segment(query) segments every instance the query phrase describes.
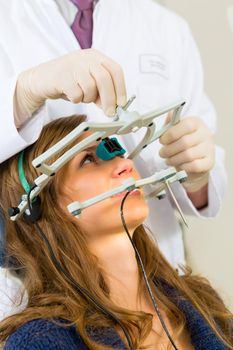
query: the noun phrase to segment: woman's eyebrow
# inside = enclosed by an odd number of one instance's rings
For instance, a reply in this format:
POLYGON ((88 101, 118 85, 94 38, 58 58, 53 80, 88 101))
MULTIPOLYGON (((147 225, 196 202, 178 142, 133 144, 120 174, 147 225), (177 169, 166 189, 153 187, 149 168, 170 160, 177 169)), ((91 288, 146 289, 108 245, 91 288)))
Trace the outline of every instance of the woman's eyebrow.
POLYGON ((95 146, 91 146, 86 148, 82 150, 74 156, 74 159, 78 159, 84 154, 82 153, 89 152, 95 152, 98 145, 93 145, 95 146))

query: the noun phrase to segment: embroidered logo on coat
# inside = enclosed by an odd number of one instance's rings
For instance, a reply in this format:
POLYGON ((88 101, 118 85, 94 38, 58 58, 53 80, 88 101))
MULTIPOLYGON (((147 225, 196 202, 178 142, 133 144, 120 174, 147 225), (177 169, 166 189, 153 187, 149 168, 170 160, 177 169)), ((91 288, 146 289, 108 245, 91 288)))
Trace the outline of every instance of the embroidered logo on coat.
POLYGON ((142 54, 140 55, 139 56, 139 69, 141 73, 157 74, 166 79, 169 79, 168 63, 166 59, 163 56, 154 54, 142 54))

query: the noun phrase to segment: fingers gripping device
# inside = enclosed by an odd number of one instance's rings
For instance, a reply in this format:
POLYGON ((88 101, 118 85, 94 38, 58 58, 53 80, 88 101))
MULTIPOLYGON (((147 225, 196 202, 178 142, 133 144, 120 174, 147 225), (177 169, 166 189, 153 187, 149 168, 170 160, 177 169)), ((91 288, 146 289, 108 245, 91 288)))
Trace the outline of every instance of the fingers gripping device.
MULTIPOLYGON (((136 96, 132 96, 124 107, 117 106, 115 116, 111 122, 105 123, 83 122, 61 140, 45 152, 33 160, 32 165, 42 173, 35 179, 33 184, 25 189, 26 193, 22 195, 19 205, 11 210, 10 216, 13 221, 17 220, 20 216, 28 211, 28 202, 27 197, 28 189, 31 188, 30 199, 32 203, 35 199, 56 173, 61 168, 78 153, 99 142, 96 152, 97 156, 104 160, 108 160, 118 156, 122 156, 125 152, 118 141, 116 137, 109 138, 112 135, 123 135, 138 131, 142 127, 146 128, 145 135, 136 147, 126 158, 132 159, 138 155, 145 147, 155 141, 166 131, 180 121, 180 115, 185 102, 179 101, 141 116, 137 111, 129 111, 128 108, 136 96), (86 131, 91 131, 90 135, 73 146, 61 156, 51 164, 46 163, 55 155, 77 139, 86 131), (156 129, 156 119, 169 112, 172 112, 172 117, 169 123, 165 125, 159 130, 156 129)), ((170 187, 170 183, 177 181, 182 182, 187 178, 185 171, 179 171, 177 172, 175 168, 171 167, 157 172, 151 176, 136 181, 134 178, 129 178, 122 182, 122 185, 109 191, 100 194, 83 202, 74 202, 68 205, 69 212, 76 217, 80 217, 82 210, 101 201, 123 192, 132 190, 149 184, 153 187, 151 192, 145 197, 148 199, 154 197, 161 199, 166 195, 166 189, 169 191, 185 224, 186 222, 180 207, 170 187)))

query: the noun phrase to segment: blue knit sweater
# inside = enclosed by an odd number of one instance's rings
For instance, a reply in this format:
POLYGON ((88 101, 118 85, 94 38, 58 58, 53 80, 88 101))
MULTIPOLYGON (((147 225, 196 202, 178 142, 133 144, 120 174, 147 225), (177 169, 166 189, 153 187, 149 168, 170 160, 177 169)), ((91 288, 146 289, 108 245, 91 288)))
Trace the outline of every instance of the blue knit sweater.
MULTIPOLYGON (((63 327, 62 325, 58 325, 48 320, 42 319, 37 320, 33 320, 23 325, 10 335, 5 345, 4 350, 88 350, 82 339, 77 331, 74 327, 63 327)), ((179 308, 185 315, 188 332, 189 332, 192 344, 196 350, 228 350, 213 332, 209 326, 197 310, 192 305, 189 301, 180 297, 176 303, 179 308)), ((101 344, 112 346, 114 349, 125 350, 127 349, 116 332, 110 329, 105 329, 105 331, 100 331, 90 334, 94 340, 101 344)), ((174 290, 168 290, 172 300, 174 295, 174 290)))

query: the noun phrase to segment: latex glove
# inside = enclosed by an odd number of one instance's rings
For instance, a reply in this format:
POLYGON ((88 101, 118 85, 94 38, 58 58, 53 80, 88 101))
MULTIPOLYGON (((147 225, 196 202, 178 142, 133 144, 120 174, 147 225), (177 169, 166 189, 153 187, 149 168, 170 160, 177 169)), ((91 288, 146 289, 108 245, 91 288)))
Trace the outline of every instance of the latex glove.
MULTIPOLYGON (((215 147, 212 133, 200 118, 196 117, 188 117, 181 120, 180 122, 169 129, 160 137, 160 142, 163 146, 160 150, 160 156, 166 159, 166 163, 177 168, 177 170, 186 170, 188 177, 187 181, 183 183, 184 188, 190 193, 199 191, 203 187, 208 184, 210 170, 213 168, 215 160, 215 147)), ((168 119, 170 119, 169 115, 168 119)))
POLYGON ((21 73, 18 78, 14 99, 14 113, 16 126, 19 127, 39 108, 43 105, 46 99, 55 99, 62 98, 70 101, 74 103, 85 102, 87 103, 94 102, 100 105, 100 106, 108 116, 114 116, 116 104, 123 105, 126 103, 126 90, 123 72, 119 64, 115 62, 95 49, 87 49, 85 50, 78 50, 66 55, 44 63, 21 73))

